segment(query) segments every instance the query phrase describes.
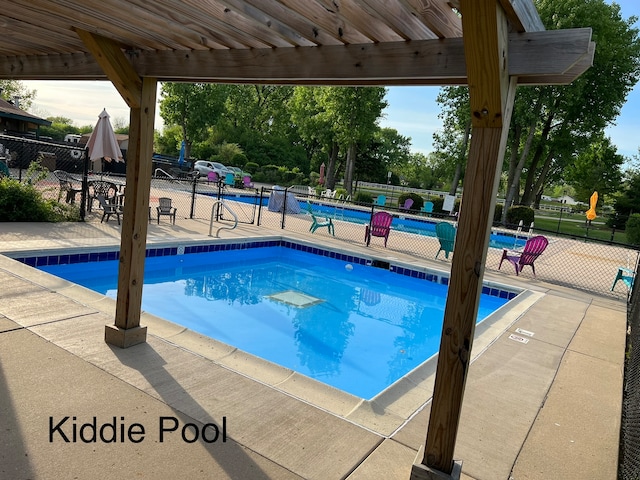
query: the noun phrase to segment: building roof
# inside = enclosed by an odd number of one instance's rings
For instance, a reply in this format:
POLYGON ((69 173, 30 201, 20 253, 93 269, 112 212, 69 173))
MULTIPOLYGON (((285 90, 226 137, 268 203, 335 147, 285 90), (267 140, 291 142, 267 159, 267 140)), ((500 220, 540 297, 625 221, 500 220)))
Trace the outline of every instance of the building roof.
POLYGON ((24 111, 19 108, 12 103, 0 98, 0 118, 7 118, 23 122, 25 122, 37 125, 44 125, 48 126, 52 124, 50 121, 41 118, 24 111))

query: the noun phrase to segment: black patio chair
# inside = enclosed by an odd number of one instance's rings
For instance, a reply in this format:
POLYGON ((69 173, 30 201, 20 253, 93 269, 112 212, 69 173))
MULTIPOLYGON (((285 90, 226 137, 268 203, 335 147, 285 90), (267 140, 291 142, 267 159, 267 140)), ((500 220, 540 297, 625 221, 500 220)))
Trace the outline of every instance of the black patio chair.
POLYGON ((74 187, 73 181, 78 181, 66 172, 62 170, 54 170, 54 176, 59 180, 60 190, 58 196, 58 203, 62 197, 63 193, 65 194, 65 202, 73 204, 74 203, 76 194, 82 192, 82 187, 74 187))

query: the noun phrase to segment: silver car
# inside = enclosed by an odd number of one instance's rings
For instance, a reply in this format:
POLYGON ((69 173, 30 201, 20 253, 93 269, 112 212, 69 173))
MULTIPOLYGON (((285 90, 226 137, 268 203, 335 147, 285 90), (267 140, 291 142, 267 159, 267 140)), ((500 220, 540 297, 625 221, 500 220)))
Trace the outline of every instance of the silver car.
POLYGON ((223 178, 229 173, 233 174, 234 172, 222 164, 221 163, 201 160, 195 162, 194 166, 194 170, 198 171, 200 176, 207 177, 210 172, 214 172, 221 178, 223 178))

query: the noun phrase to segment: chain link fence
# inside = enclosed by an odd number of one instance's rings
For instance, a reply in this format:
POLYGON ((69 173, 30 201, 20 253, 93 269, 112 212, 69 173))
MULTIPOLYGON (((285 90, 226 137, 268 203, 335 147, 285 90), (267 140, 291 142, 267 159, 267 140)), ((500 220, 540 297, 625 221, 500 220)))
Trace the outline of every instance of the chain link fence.
MULTIPOLYGON (((619 480, 640 480, 640 337, 640 289, 635 281, 627 306, 627 339, 624 380, 620 443, 619 468, 619 480)), ((640 265, 636 264, 636 271, 640 265)))
MULTIPOLYGON (((308 211, 309 207, 318 221, 327 223, 330 218, 333 228, 319 228, 311 235, 330 237, 349 243, 366 244, 365 233, 374 213, 383 210, 389 212, 393 217, 386 247, 382 238, 371 237, 369 248, 393 251, 416 257, 450 263, 452 257, 446 258, 436 234, 436 225, 442 221, 456 226, 456 217, 423 213, 385 206, 363 205, 348 201, 323 198, 304 192, 288 189, 285 191, 261 191, 262 198, 267 204, 261 208, 259 224, 287 230, 310 232, 313 220, 308 211), (289 201, 281 200, 284 195, 289 201)), ((529 237, 543 234, 550 242, 543 254, 535 261, 536 276, 527 265, 519 275, 522 279, 533 278, 549 283, 625 300, 629 290, 623 282, 612 284, 620 267, 634 269, 638 259, 638 250, 625 245, 583 237, 569 236, 538 229, 532 232, 519 232, 514 224, 513 229, 493 227, 485 266, 486 270, 516 275, 515 268, 508 262, 501 262, 503 250, 521 250, 529 237)))

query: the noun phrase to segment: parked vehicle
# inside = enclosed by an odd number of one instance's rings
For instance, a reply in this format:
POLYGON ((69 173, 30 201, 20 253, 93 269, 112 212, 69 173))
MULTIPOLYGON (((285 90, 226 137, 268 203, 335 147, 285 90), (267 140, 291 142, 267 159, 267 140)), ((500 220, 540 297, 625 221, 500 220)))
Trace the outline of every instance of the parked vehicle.
POLYGON ((235 172, 231 170, 227 167, 220 163, 201 160, 195 162, 194 166, 194 170, 199 172, 199 176, 207 177, 210 172, 215 172, 219 177, 224 178, 227 173, 231 173, 235 175, 235 172))
POLYGON ((242 170, 240 167, 226 167, 229 169, 233 171, 236 178, 240 178, 241 179, 246 176, 252 177, 251 176, 251 174, 242 170))

